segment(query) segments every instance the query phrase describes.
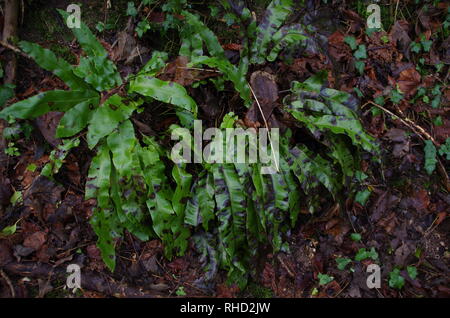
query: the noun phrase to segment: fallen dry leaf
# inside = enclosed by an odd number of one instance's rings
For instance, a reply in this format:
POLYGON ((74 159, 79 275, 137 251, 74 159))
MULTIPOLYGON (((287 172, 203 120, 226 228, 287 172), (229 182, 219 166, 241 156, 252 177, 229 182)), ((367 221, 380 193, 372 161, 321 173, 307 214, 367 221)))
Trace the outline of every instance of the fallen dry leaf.
POLYGON ((412 67, 405 70, 401 71, 398 79, 397 85, 398 83, 400 90, 407 96, 405 97, 410 97, 416 94, 418 88, 421 83, 421 77, 417 70, 413 67, 412 67))
POLYGON ((43 246, 47 239, 47 236, 45 232, 40 231, 32 234, 30 236, 26 237, 24 241, 23 246, 30 248, 31 248, 36 251, 40 249, 43 246))

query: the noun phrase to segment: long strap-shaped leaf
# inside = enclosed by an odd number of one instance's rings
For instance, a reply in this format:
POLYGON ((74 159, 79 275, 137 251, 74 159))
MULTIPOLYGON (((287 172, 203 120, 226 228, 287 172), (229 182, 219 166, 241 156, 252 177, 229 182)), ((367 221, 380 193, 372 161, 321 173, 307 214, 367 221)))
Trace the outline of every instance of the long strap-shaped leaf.
POLYGON ((67 111, 61 119, 57 128, 56 137, 63 138, 70 137, 78 133, 85 128, 92 117, 93 112, 90 110, 97 108, 100 100, 99 96, 94 98, 88 99, 76 105, 67 111))
MULTIPOLYGON (((122 84, 122 80, 115 65, 108 58, 108 53, 85 24, 80 21, 80 27, 71 29, 81 46, 87 57, 85 57, 80 60, 80 64, 75 71, 76 75, 83 78, 96 89, 99 91, 108 90, 113 88, 122 84)), ((69 17, 69 13, 63 10, 57 9, 65 20, 69 17)))
POLYGON ((93 91, 86 90, 80 91, 70 91, 54 90, 41 93, 30 98, 14 104, 5 109, 0 112, 0 118, 6 119, 9 116, 22 119, 32 119, 42 115, 50 111, 60 111, 64 112, 69 110, 73 106, 92 98, 98 97, 98 94, 93 91))
POLYGON ((272 37, 277 31, 290 13, 292 8, 293 2, 292 0, 273 0, 268 7, 262 20, 258 27, 258 31, 256 40, 253 44, 251 50, 251 63, 258 64, 264 63, 267 53, 268 47, 270 43, 272 37))
POLYGON ((245 78, 247 70, 248 64, 244 61, 239 68, 230 63, 226 57, 223 49, 214 33, 205 25, 200 20, 198 17, 186 11, 182 12, 186 17, 190 28, 196 32, 190 34, 193 38, 193 39, 199 36, 205 44, 211 57, 199 56, 191 55, 191 63, 188 65, 204 64, 213 67, 217 67, 224 75, 226 79, 231 81, 234 85, 236 90, 240 93, 241 98, 245 101, 247 107, 251 107, 251 93, 245 78))
POLYGON ((183 126, 191 127, 193 124, 193 119, 195 119, 198 111, 198 107, 196 103, 188 94, 185 88, 177 83, 164 81, 156 78, 144 75, 140 75, 131 81, 129 91, 153 98, 159 101, 177 106, 181 108, 180 111, 184 112, 187 117, 181 116, 183 114, 179 114, 180 119, 183 126))
POLYGON ((112 167, 109 148, 105 145, 98 148, 97 154, 92 160, 88 176, 88 180, 86 186, 86 199, 96 199, 98 208, 95 208, 91 221, 94 230, 98 237, 98 245, 102 254, 102 257, 108 267, 113 271, 116 264, 114 240, 121 232, 116 213, 111 204, 110 197, 110 182, 112 167))
POLYGON ((292 27, 283 27, 273 35, 272 41, 274 42, 274 46, 267 57, 267 60, 271 62, 275 61, 279 53, 285 48, 292 45, 301 43, 308 38, 303 30, 302 26, 294 26, 292 27))
POLYGON ((214 211, 215 207, 214 196, 214 182, 213 177, 211 173, 207 172, 206 174, 200 176, 194 184, 191 191, 193 195, 191 197, 188 202, 186 206, 185 217, 185 223, 192 226, 196 227, 201 223, 203 227, 207 232, 209 229, 209 221, 215 218, 214 211))
POLYGON ((73 67, 63 59, 57 58, 55 54, 50 50, 44 48, 37 44, 25 41, 21 41, 19 45, 23 51, 33 58, 39 66, 46 70, 51 72, 57 76, 67 84, 70 88, 74 90, 89 89, 90 87, 83 80, 76 76, 73 72, 73 67))
POLYGON ((94 112, 89 122, 89 126, 87 138, 89 148, 92 149, 96 146, 101 139, 107 136, 111 133, 118 127, 120 123, 129 118, 135 109, 135 103, 130 102, 128 105, 124 105, 122 98, 116 94, 109 98, 99 107, 94 112))
POLYGON ((214 165, 213 170, 215 189, 215 197, 217 208, 217 217, 219 221, 219 235, 220 243, 223 247, 222 254, 222 262, 230 268, 234 275, 245 274, 246 268, 243 258, 245 254, 241 252, 245 249, 245 232, 246 228, 245 219, 245 213, 246 199, 243 190, 233 166, 228 164, 222 165, 214 165))
MULTIPOLYGON (((101 45, 93 34, 84 22, 80 21, 80 28, 71 28, 71 29, 81 46, 88 56, 107 56, 107 53, 103 46, 101 45)), ((66 21, 69 17, 69 13, 60 9, 56 9, 66 21)))

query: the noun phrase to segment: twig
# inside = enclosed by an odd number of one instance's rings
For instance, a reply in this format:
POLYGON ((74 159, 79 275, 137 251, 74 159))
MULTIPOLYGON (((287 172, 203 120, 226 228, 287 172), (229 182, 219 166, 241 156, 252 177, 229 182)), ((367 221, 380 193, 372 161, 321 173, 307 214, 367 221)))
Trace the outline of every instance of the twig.
MULTIPOLYGON (((386 113, 402 122, 404 125, 408 127, 423 140, 430 140, 436 147, 440 147, 440 144, 436 142, 436 140, 427 132, 421 127, 414 123, 414 122, 404 115, 400 109, 399 111, 404 118, 401 117, 390 111, 382 106, 377 104, 372 101, 369 101, 361 107, 363 108, 367 105, 370 104, 382 110, 386 113)), ((438 165, 438 171, 444 179, 446 188, 450 193, 450 180, 445 168, 440 159, 436 157, 438 165)))
POLYGON ((400 0, 397 0, 395 11, 394 20, 392 21, 396 21, 397 20, 397 16, 398 8, 400 0))
POLYGON ((335 293, 337 294, 331 297, 333 298, 337 298, 347 287, 350 283, 351 282, 347 282, 344 287, 341 288, 339 292, 335 293))
POLYGON ((261 106, 258 100, 256 95, 253 90, 250 84, 249 85, 250 89, 254 97, 260 111, 266 127, 268 131, 268 138, 271 146, 272 152, 271 150, 274 159, 277 171, 277 173, 280 169, 279 170, 279 165, 274 152, 274 147, 272 142, 271 135, 269 132, 269 127, 266 119, 261 106))
POLYGON ((220 73, 220 71, 215 70, 211 69, 207 69, 191 67, 177 67, 177 69, 183 69, 192 70, 196 70, 200 71, 209 72, 220 73))
POLYGON ((0 269, 0 273, 1 277, 5 280, 10 289, 12 299, 13 298, 15 298, 15 291, 11 281, 7 275, 6 275, 2 269, 0 269))
POLYGON ((372 101, 369 101, 361 107, 363 108, 367 105, 370 104, 377 107, 382 110, 386 113, 395 118, 399 120, 405 125, 409 127, 412 130, 423 140, 428 139, 432 141, 435 145, 439 147, 440 145, 432 136, 421 127, 416 124, 408 118, 407 117, 403 118, 402 118, 389 110, 380 105, 377 104, 372 101))
POLYGON ((12 45, 4 41, 0 40, 0 45, 10 50, 27 58, 31 59, 31 57, 19 49, 19 48, 12 45))
POLYGON ((282 267, 286 270, 290 277, 295 279, 296 276, 287 265, 284 261, 280 254, 278 254, 277 258, 280 263, 281 263, 282 267))

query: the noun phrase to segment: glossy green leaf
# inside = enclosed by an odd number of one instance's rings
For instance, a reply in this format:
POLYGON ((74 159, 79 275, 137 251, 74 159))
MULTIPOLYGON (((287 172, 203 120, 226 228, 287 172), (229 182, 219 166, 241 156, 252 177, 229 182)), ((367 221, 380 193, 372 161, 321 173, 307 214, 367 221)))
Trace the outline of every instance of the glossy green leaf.
POLYGON ((251 48, 251 63, 261 64, 264 63, 267 53, 268 47, 273 36, 278 30, 287 17, 291 12, 292 7, 293 3, 292 0, 273 0, 268 6, 260 24, 258 25, 257 32, 257 36, 251 48))
POLYGON ((289 27, 283 27, 273 35, 272 39, 274 46, 267 57, 267 61, 274 62, 278 55, 284 48, 297 44, 302 44, 308 37, 303 29, 301 25, 297 25, 289 27))
POLYGON ((89 89, 89 86, 80 78, 75 75, 73 71, 73 67, 63 59, 57 58, 55 54, 50 50, 44 48, 37 44, 25 41, 21 41, 19 45, 23 51, 33 58, 39 66, 46 70, 51 72, 57 76, 67 84, 71 89, 76 90, 89 89))
POLYGON ((98 96, 95 92, 87 90, 85 91, 70 91, 54 90, 41 93, 25 100, 16 103, 6 108, 0 112, 0 118, 6 119, 9 116, 22 119, 32 119, 52 111, 60 111, 64 112, 67 111, 74 106, 85 101, 98 96))
POLYGON ((182 86, 176 83, 172 82, 163 81, 153 77, 145 76, 142 75, 135 78, 130 84, 130 92, 134 92, 157 100, 166 103, 178 106, 180 112, 178 114, 183 125, 188 127, 193 125, 193 119, 197 117, 198 108, 196 103, 187 93, 186 89, 182 86))
POLYGON ((90 120, 93 113, 93 109, 98 107, 99 102, 99 98, 95 97, 84 101, 76 105, 72 108, 67 111, 61 119, 56 132, 56 137, 63 138, 70 137, 78 133, 85 128, 90 120))
POLYGON ((117 128, 121 122, 129 118, 135 108, 132 104, 126 105, 123 102, 122 98, 118 95, 113 95, 94 111, 90 120, 89 123, 87 138, 88 144, 90 149, 93 149, 102 138, 107 136, 117 128))

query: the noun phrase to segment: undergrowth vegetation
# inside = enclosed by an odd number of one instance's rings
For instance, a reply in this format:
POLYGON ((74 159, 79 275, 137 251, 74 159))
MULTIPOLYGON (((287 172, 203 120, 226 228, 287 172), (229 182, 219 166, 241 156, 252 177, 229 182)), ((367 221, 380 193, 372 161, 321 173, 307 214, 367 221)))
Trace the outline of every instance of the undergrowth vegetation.
MULTIPOLYGON (((287 239, 291 229, 297 222, 301 209, 316 213, 324 201, 333 200, 341 203, 359 190, 358 184, 359 157, 364 150, 376 156, 378 151, 373 139, 363 129, 357 115, 358 101, 350 94, 327 87, 327 72, 321 72, 303 82, 292 82, 290 93, 283 100, 283 111, 294 120, 296 126, 286 130, 280 137, 280 154, 277 174, 261 174, 261 163, 237 164, 228 163, 174 164, 170 159, 170 149, 161 142, 162 136, 146 136, 137 133, 131 117, 156 101, 174 106, 180 125, 171 125, 171 130, 180 127, 192 129, 199 113, 197 103, 181 84, 157 78, 165 68, 169 57, 165 52, 154 52, 152 58, 138 73, 122 79, 106 51, 84 24, 73 31, 84 53, 76 67, 36 44, 22 41, 19 47, 43 68, 52 72, 66 83, 69 90, 48 91, 14 104, 0 112, 0 119, 32 119, 51 111, 64 112, 55 136, 66 140, 51 156, 52 161, 41 173, 49 177, 57 173, 70 149, 79 146, 85 129, 87 146, 96 153, 90 165, 86 189, 86 199, 94 199, 98 202, 91 221, 105 262, 112 271, 116 266, 115 246, 125 230, 142 240, 158 237, 163 241, 167 258, 185 253, 190 239, 202 255, 206 270, 204 284, 220 269, 228 270, 229 281, 244 286, 251 275, 256 274, 255 261, 268 252, 288 251, 287 239), (310 142, 300 142, 294 136, 298 129, 308 136, 310 142)), ((269 5, 259 25, 242 1, 222 1, 222 10, 241 23, 242 44, 239 61, 233 64, 227 57, 217 37, 202 21, 198 15, 187 11, 180 11, 185 20, 180 32, 181 44, 179 55, 189 59, 188 68, 215 68, 220 76, 214 81, 231 82, 244 107, 251 108, 256 100, 248 81, 249 67, 276 60, 282 51, 286 56, 295 47, 314 44, 308 30, 299 24, 284 25, 293 5, 292 0, 274 0, 269 5)), ((220 129, 242 127, 242 122, 231 112, 221 119, 220 129)), ((65 19, 68 13, 59 11, 65 19)))

